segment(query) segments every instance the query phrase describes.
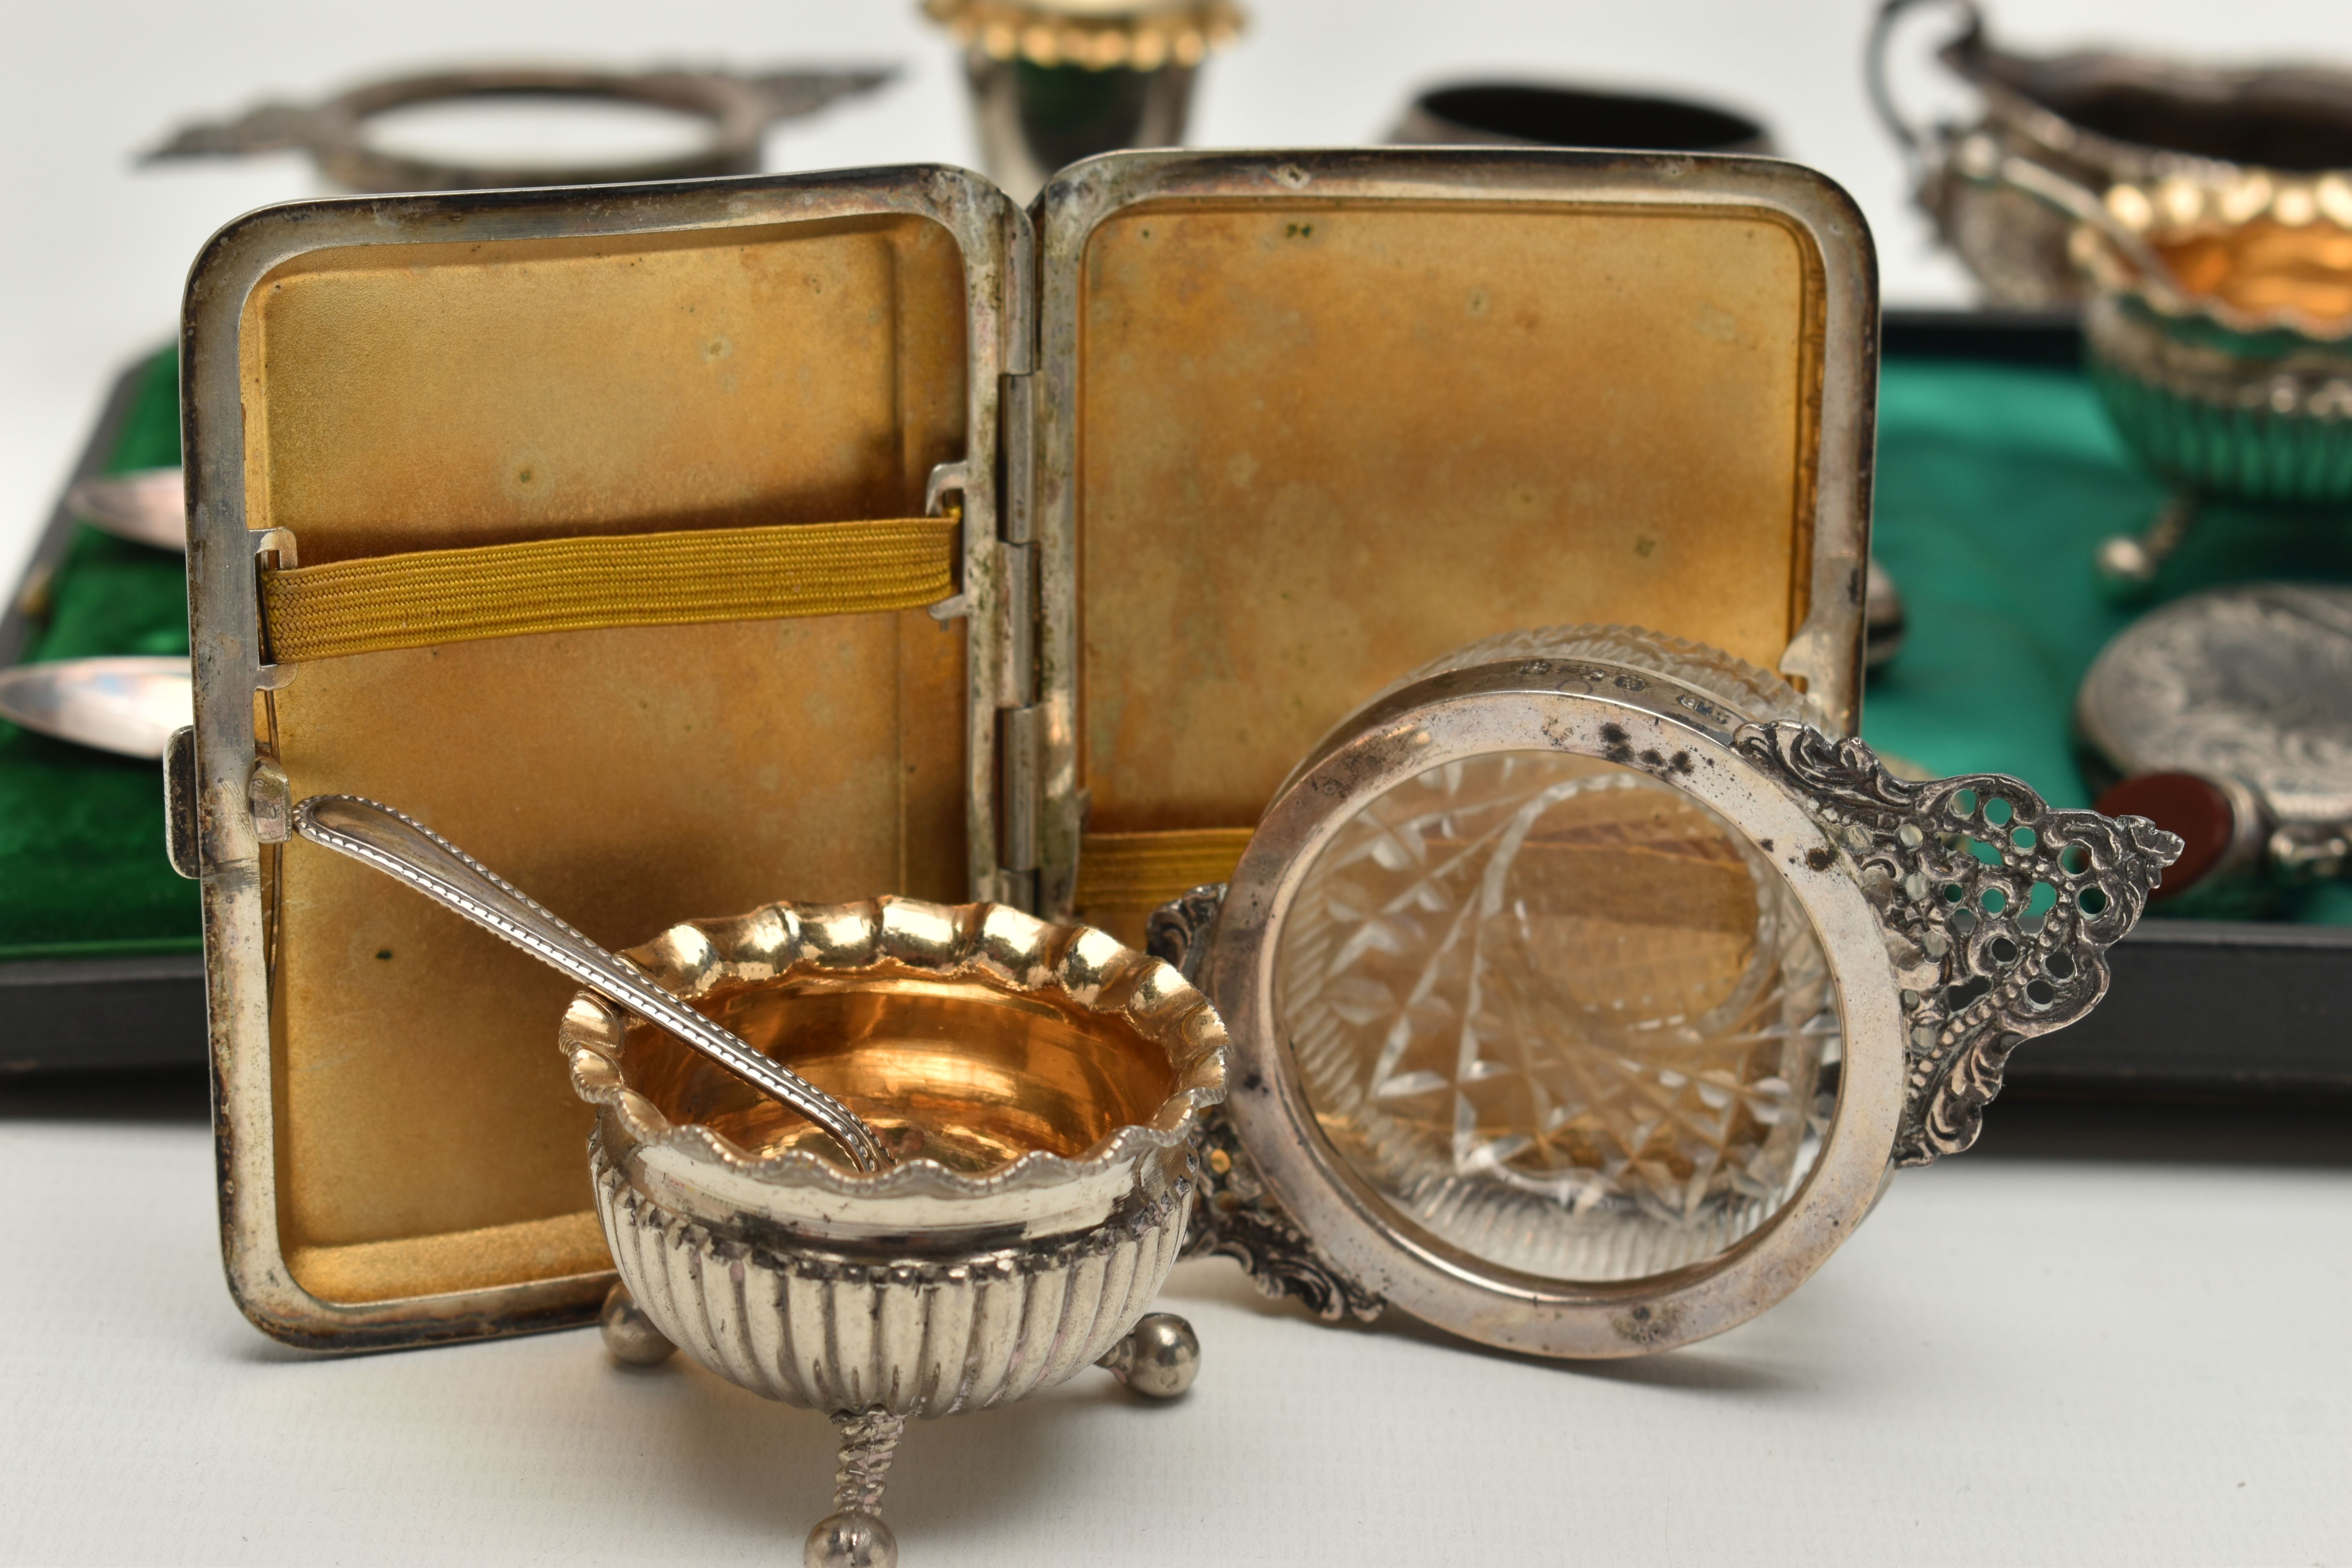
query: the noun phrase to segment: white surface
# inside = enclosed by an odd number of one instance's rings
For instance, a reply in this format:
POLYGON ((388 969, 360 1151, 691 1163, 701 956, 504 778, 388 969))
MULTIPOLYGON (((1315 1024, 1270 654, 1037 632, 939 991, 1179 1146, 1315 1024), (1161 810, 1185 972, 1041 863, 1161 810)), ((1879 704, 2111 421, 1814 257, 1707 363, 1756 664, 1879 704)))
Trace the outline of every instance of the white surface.
MULTIPOLYGON (((1202 1380, 1180 1405, 1147 1409, 1096 1372, 1024 1405, 914 1426, 892 1475, 887 1504, 908 1568, 1060 1563, 1365 1564, 2201 1565, 2352 1563, 2352 1173, 1978 1161, 1905 1175, 1866 1226, 1809 1285, 1760 1320, 1704 1345, 1642 1363, 1568 1368, 1483 1354, 1402 1329, 1335 1330, 1257 1299, 1221 1259, 1183 1266, 1168 1297, 1204 1340, 1202 1380)), ((0 1562, 14 1563, 783 1563, 830 1501, 831 1430, 819 1416, 760 1401, 680 1361, 645 1373, 607 1364, 593 1331, 332 1362, 278 1349, 243 1323, 226 1293, 214 1245, 209 1137, 201 1128, 0 1124, 0 1164, 14 1183, 0 1313, 0 1562)))
MULTIPOLYGON (((245 208, 313 193, 308 164, 296 155, 133 170, 130 157, 185 118, 235 111, 265 96, 310 100, 360 79, 428 64, 561 56, 593 62, 878 60, 906 67, 892 88, 775 136, 771 162, 787 170, 922 160, 974 161, 959 74, 946 39, 917 17, 914 0, 400 0, 397 5, 287 5, 278 0, 89 0, 68 5, 7 0, 0 66, 0 142, 13 149, 6 183, 9 241, 0 255, 0 579, 13 582, 111 374, 128 358, 173 334, 184 268, 207 233, 245 208)), ((1201 145, 1327 144, 1382 139, 1418 85, 1475 73, 1644 84, 1743 104, 1772 126, 1789 154, 1825 169, 1857 195, 1877 231, 1890 302, 1958 302, 1961 274, 1933 252, 1906 200, 1897 157, 1866 109, 1858 59, 1874 0, 1646 0, 1641 4, 1533 0, 1248 0, 1254 30, 1204 75, 1192 139, 1201 145)), ((2029 47, 2124 36, 2152 48, 2296 58, 2352 55, 2352 14, 2340 0, 1991 0, 2001 37, 2029 47)), ((1927 20, 1907 53, 1916 58, 1943 24, 1927 20)), ((1906 79, 1934 95, 1924 67, 1906 79)))

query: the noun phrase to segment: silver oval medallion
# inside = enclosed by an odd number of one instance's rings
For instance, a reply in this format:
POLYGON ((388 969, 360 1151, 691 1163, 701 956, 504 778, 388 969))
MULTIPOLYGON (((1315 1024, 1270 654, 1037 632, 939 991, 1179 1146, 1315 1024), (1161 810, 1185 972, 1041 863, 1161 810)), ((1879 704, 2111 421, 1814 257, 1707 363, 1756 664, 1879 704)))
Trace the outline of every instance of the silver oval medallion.
POLYGON ((2154 611, 2115 638, 2096 658, 2081 689, 2077 718, 2084 741, 2124 775, 2177 770, 2240 780, 2260 792, 2282 823, 2352 819, 2352 589, 2297 584, 2255 584, 2203 592, 2154 611))

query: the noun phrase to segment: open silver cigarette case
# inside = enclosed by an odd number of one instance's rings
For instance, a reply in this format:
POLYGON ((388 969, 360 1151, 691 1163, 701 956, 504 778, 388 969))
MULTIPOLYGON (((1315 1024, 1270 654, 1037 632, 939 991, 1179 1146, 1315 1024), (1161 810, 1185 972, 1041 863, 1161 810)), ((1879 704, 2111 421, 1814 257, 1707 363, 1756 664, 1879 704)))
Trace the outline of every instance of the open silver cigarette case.
POLYGON ((1727 1328, 1792 1290, 1865 1215, 1891 1169, 1965 1147, 2013 1044, 2084 1014, 2171 849, 2147 824, 2049 808, 2015 780, 1898 781, 1856 741, 1877 311, 1868 233, 1847 197, 1805 168, 1760 159, 1423 150, 1108 155, 1064 170, 1028 212, 953 168, 304 203, 241 218, 204 251, 189 284, 184 354, 197 725, 172 759, 178 858, 204 881, 225 1248, 238 1301, 267 1332, 328 1350, 476 1338, 585 1321, 624 1268, 654 1327, 744 1385, 856 1421, 989 1404, 1109 1356, 1180 1249, 1219 1251, 1332 1317, 1394 1306, 1472 1340, 1562 1357, 1656 1352, 1727 1328), (796 1134, 572 982, 294 832, 310 796, 375 796, 449 837, 646 973, 944 1163, 884 1194, 831 1176, 796 1134), (994 1174, 1051 1155, 1040 1199, 968 1225, 994 1174), (1016 1305, 946 1307, 984 1254, 1029 1282, 1016 1305), (1060 1202, 1066 1197, 1122 1160, 1119 1194, 1060 1202), (825 1312, 834 1362, 793 1351, 825 1312), (732 1267, 731 1306, 688 1307, 732 1267))

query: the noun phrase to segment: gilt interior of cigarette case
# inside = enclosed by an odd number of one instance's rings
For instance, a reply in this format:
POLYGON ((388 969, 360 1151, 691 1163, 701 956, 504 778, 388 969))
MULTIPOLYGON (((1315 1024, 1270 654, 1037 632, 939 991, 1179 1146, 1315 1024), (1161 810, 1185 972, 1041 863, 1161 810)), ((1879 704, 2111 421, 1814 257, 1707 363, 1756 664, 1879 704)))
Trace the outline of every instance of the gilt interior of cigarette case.
MULTIPOLYGON (((247 526, 292 530, 307 566, 430 548, 764 522, 919 516, 929 466, 962 455, 965 377, 962 291, 952 238, 938 224, 886 216, 727 237, 536 242, 393 255, 363 245, 278 268, 250 296, 237 342, 248 431, 247 526)), ((683 918, 751 909, 783 894, 837 902, 893 891, 951 901, 962 894, 961 640, 916 608, 845 616, 546 633, 323 658, 272 698, 278 755, 299 793, 378 795, 445 831, 600 942, 625 947, 683 918)), ((549 1026, 572 989, 562 977, 416 899, 389 898, 362 866, 295 845, 264 894, 275 904, 273 1113, 280 1142, 278 1223, 294 1281, 323 1300, 358 1302, 605 1269, 604 1241, 585 1194, 586 1111, 565 1091, 549 1026)))

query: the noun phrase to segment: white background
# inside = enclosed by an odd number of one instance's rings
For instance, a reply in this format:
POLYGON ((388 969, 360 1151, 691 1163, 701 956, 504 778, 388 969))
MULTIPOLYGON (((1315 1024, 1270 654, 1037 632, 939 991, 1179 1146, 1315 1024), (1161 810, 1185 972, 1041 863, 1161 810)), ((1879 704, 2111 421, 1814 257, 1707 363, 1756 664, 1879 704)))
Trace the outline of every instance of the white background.
MULTIPOLYGON (((131 157, 185 118, 234 111, 264 95, 306 100, 378 74, 448 62, 557 58, 608 64, 880 61, 904 68, 892 88, 773 137, 772 166, 797 170, 906 161, 976 162, 952 51, 908 0, 378 0, 366 4, 248 0, 5 0, 0 17, 0 146, 6 149, 5 244, 0 244, 0 573, 13 580, 113 372, 128 357, 172 335, 185 265, 209 231, 247 207, 315 193, 312 174, 298 155, 132 169, 131 157)), ((1788 154, 1827 170, 1858 196, 1877 231, 1889 303, 1957 302, 1967 297, 1958 269, 1934 255, 1906 204, 1898 159, 1865 105, 1859 60, 1873 0, 1249 0, 1253 30, 1204 75, 1191 138, 1201 145, 1328 144, 1382 140, 1418 86, 1474 72, 1682 89, 1745 107, 1769 123, 1788 154)), ((2122 37, 2159 51, 2352 58, 2352 5, 2334 0, 2014 0, 1994 7, 2001 37, 2032 47, 2122 37)), ((1941 24, 1922 20, 1908 53, 1919 58, 1941 24)), ((1906 74, 1921 97, 1937 97, 1924 68, 1906 74)))
MULTIPOLYGON (((1021 1405, 911 1426, 887 1494, 907 1568, 1625 1568, 1787 1563, 1791 1568, 2117 1568, 2352 1563, 2352 1169, 2336 1135, 2334 1169, 2006 1159, 1987 1151, 1898 1178, 1875 1215, 1812 1281, 1758 1321, 1702 1345, 1642 1362, 1566 1367, 1478 1352, 1401 1326, 1339 1330, 1259 1300, 1223 1259, 1181 1265, 1163 1303, 1195 1321, 1205 1346, 1200 1382, 1179 1405, 1148 1409, 1095 1371, 1021 1405)), ((275 1347, 239 1319, 220 1280, 207 1131, 198 1123, 108 1127, 0 1121, 9 1216, 0 1284, 0 1563, 797 1563, 800 1537, 829 1507, 833 1451, 825 1421, 747 1394, 678 1358, 649 1373, 610 1365, 593 1331, 329 1362, 275 1347)), ((1988 1142, 2036 1120, 2033 1106, 1995 1105, 1988 1142)))

